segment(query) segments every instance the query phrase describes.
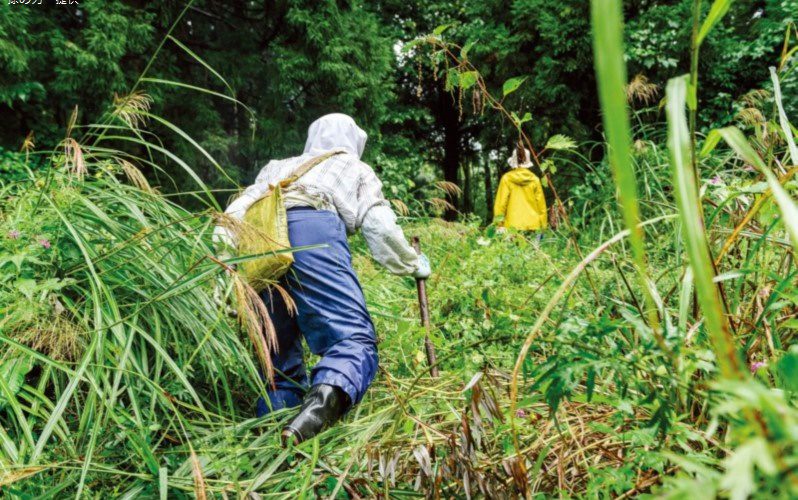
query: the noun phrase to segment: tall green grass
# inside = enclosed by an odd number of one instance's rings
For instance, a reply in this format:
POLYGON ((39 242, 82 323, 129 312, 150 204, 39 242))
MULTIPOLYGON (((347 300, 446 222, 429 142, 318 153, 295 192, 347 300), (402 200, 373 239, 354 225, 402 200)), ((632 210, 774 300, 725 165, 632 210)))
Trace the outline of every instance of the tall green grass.
MULTIPOLYGON (((749 349, 761 340, 755 329, 749 331, 747 343, 731 326, 727 315, 734 315, 737 326, 751 322, 741 305, 747 302, 749 307, 760 300, 746 295, 745 288, 735 287, 734 310, 725 304, 720 283, 730 278, 717 274, 711 253, 713 232, 705 217, 697 150, 698 71, 699 47, 730 7, 733 2, 720 0, 714 2, 703 22, 701 0, 694 0, 693 5, 693 32, 690 75, 669 81, 667 92, 668 145, 675 197, 689 269, 685 270, 678 323, 686 327, 692 283, 701 309, 695 326, 708 334, 720 371, 719 387, 727 391, 723 397, 738 401, 746 391, 769 392, 765 387, 755 388, 759 382, 742 381, 748 378, 740 354, 743 349, 749 357, 749 349)), ((796 478, 783 454, 795 445, 795 434, 774 432, 773 407, 750 399, 736 407, 743 410, 732 426, 743 426, 734 432, 736 450, 723 466, 725 472, 717 487, 731 491, 732 497, 743 498, 754 491, 757 482, 771 484, 770 477, 781 474, 790 479, 782 491, 794 491, 796 478), (757 460, 764 474, 756 476, 750 461, 741 466, 744 460, 757 460)), ((597 74, 611 161, 615 168, 617 189, 622 193, 634 187, 627 114, 621 93, 625 80, 621 44, 620 2, 595 0, 592 4, 597 74), (627 171, 626 182, 616 174, 619 167, 627 171)), ((795 202, 768 165, 778 160, 772 147, 763 152, 756 151, 739 129, 731 127, 710 133, 705 150, 711 151, 721 136, 745 162, 755 167, 764 178, 776 202, 779 227, 784 227, 791 241, 796 241, 795 222, 798 218, 795 202), (763 161, 762 154, 770 158, 763 161)), ((791 128, 783 112, 778 77, 772 70, 781 133, 790 157, 795 157, 791 128)), ((782 253, 781 262, 786 258, 789 265, 770 276, 782 285, 793 276, 792 258, 782 253)), ((622 202, 627 230, 635 230, 637 223, 633 213, 622 202)), ((765 324, 765 332, 772 355, 776 356, 771 328, 765 324)), ((767 247, 756 246, 754 251, 760 258, 771 253, 767 247)), ((733 203, 743 194, 736 192, 722 203, 733 203)), ((730 415, 721 407, 714 410, 715 415, 730 415)), ((781 363, 793 363, 791 355, 787 355, 781 363)), ((752 273, 743 266, 742 277, 752 273)), ((698 473, 699 477, 706 481, 708 476, 698 473)), ((774 392, 774 399, 780 399, 780 393, 774 392)))
MULTIPOLYGON (((424 331, 417 326, 413 281, 386 277, 367 256, 364 241, 353 239, 353 256, 380 338, 382 370, 364 401, 323 437, 286 452, 279 447, 279 429, 290 411, 254 420, 253 399, 267 390, 251 342, 268 323, 254 314, 253 300, 216 257, 209 238, 217 207, 214 190, 194 173, 193 201, 206 208, 192 213, 159 193, 149 172, 194 171, 146 128, 147 122, 209 154, 180 128, 148 111, 146 85, 167 85, 233 102, 223 78, 208 68, 225 92, 143 76, 137 89, 95 124, 82 127, 76 115, 63 144, 56 151, 31 153, 45 158, 49 168, 0 190, 0 337, 0 486, 5 494, 22 497, 210 498, 215 497, 482 497, 692 495, 771 498, 796 496, 798 353, 795 349, 796 244, 794 130, 784 110, 778 72, 773 72, 773 118, 762 125, 767 135, 733 127, 709 133, 698 156, 690 123, 698 73, 670 81, 666 104, 667 126, 631 127, 624 95, 621 2, 596 0, 593 5, 596 66, 614 182, 606 181, 587 201, 578 240, 549 232, 540 246, 520 235, 496 235, 472 225, 413 220, 406 234, 421 236, 436 265, 429 286, 434 340, 439 350, 440 380, 428 377, 422 350, 424 331), (241 325, 212 295, 217 283, 228 299, 243 298, 241 325), (591 265, 593 284, 580 279, 591 265), (620 217, 609 207, 618 200, 620 217), (621 246, 629 237, 631 254, 621 246)), ((698 2, 692 58, 731 3, 715 1, 704 20, 698 2)), ((581 166, 601 177, 601 164, 581 166)))

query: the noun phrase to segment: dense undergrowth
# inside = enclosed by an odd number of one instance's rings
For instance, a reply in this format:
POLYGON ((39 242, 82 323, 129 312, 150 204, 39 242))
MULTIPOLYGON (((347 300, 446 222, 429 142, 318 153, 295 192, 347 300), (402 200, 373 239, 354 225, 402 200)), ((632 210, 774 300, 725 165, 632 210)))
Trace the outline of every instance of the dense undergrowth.
MULTIPOLYGON (((785 354, 793 340, 793 270, 782 241, 774 236, 768 245, 752 231, 732 269, 720 269, 741 332, 738 337, 760 382, 741 382, 725 391, 709 385, 717 365, 684 283, 684 269, 670 195, 662 188, 645 199, 659 207, 647 232, 671 355, 663 354, 645 321, 629 258, 621 240, 601 254, 556 304, 522 369, 518 404, 511 411, 510 381, 519 346, 579 259, 574 244, 586 254, 613 230, 612 217, 595 217, 576 241, 552 231, 539 243, 522 235, 502 235, 467 224, 428 219, 406 221, 406 233, 419 236, 436 267, 429 285, 434 336, 443 376, 438 380, 428 378, 413 280, 389 277, 370 260, 362 240, 353 240, 355 261, 380 338, 381 373, 362 404, 319 440, 288 452, 278 448, 278 428, 290 412, 259 420, 252 418, 254 398, 263 389, 245 332, 212 299, 213 284, 223 272, 207 255, 211 216, 186 212, 148 188, 128 165, 97 160, 86 152, 87 175, 81 180, 56 158, 52 170, 4 189, 2 310, 3 372, 3 490, 22 496, 65 494, 151 496, 258 492, 264 497, 309 493, 361 497, 415 494, 508 496, 537 493, 579 495, 634 495, 666 482, 663 491, 732 488, 731 478, 769 482, 766 441, 752 440, 737 463, 728 434, 742 410, 766 403, 781 432, 794 433, 796 419, 787 392, 767 393, 766 384, 793 390, 798 353, 785 354)), ((728 196, 755 196, 760 186, 756 174, 737 169, 734 157, 725 152, 705 180, 707 203, 729 206, 728 196)), ((650 168, 651 187, 666 186, 667 160, 652 143, 636 158, 650 168)), ((736 211, 720 211, 710 220, 727 222, 739 218, 736 211)), ((595 203, 600 191, 574 201, 582 207, 595 203)), ((721 242, 727 233, 718 222, 711 233, 721 242)))
MULTIPOLYGON (((361 239, 353 238, 354 259, 380 339, 381 371, 364 400, 336 427, 292 450, 279 448, 279 430, 291 411, 254 419, 254 400, 267 389, 258 372, 265 365, 263 333, 270 327, 252 291, 227 265, 248 257, 217 261, 209 238, 219 207, 210 189, 197 179, 197 191, 186 194, 208 209, 192 213, 161 193, 138 167, 165 175, 170 167, 193 171, 143 127, 147 120, 156 121, 208 154, 176 126, 148 113, 148 95, 134 91, 94 125, 81 127, 73 116, 62 144, 53 152, 38 152, 26 142, 24 154, 2 156, 3 170, 15 175, 0 187, 0 471, 2 492, 15 497, 311 497, 628 497, 646 494, 676 497, 787 498, 798 496, 798 413, 796 406, 798 303, 794 257, 798 235, 794 130, 783 110, 778 75, 790 71, 789 54, 773 75, 773 93, 759 91, 741 125, 698 135, 690 121, 696 109, 688 94, 698 74, 670 80, 666 105, 667 123, 628 128, 624 95, 617 2, 595 1, 596 44, 604 50, 597 66, 609 145, 604 163, 570 162, 570 167, 583 169, 585 182, 564 201, 568 217, 539 242, 527 234, 498 234, 473 222, 450 223, 424 217, 405 218, 407 235, 419 236, 435 267, 428 285, 441 378, 428 376, 413 280, 389 276, 372 262, 361 239)), ((478 73, 464 60, 456 60, 457 83, 487 92, 478 73)), ((435 39, 436 51, 450 50, 435 39)))

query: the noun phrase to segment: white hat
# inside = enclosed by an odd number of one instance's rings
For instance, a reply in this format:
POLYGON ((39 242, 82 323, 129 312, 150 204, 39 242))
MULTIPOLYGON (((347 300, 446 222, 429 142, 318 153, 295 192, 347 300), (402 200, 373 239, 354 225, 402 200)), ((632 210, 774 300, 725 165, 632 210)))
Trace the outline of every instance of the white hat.
POLYGON ((526 162, 519 164, 517 157, 517 149, 514 150, 512 155, 507 161, 507 162, 511 168, 532 168, 531 156, 530 151, 525 148, 526 162))

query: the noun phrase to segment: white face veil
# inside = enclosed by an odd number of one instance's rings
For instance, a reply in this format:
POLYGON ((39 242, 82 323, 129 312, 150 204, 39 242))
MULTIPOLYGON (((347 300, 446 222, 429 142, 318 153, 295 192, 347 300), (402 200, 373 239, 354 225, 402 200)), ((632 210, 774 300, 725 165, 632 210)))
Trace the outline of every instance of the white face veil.
POLYGON ((364 150, 367 138, 367 134, 357 126, 354 120, 349 116, 338 112, 320 117, 309 126, 307 141, 303 153, 318 156, 334 150, 343 150, 360 158, 364 150))

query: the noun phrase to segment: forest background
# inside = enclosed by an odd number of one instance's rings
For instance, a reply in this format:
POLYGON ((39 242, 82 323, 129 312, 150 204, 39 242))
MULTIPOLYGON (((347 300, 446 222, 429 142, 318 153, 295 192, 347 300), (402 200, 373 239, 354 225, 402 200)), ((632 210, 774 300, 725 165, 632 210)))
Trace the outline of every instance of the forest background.
MULTIPOLYGON (((223 166, 224 174, 190 142, 175 134, 159 134, 167 125, 155 122, 149 127, 213 189, 221 205, 242 185, 249 183, 267 160, 300 154, 308 124, 323 113, 342 112, 352 115, 371 136, 364 159, 373 165, 386 183, 386 196, 409 205, 429 197, 423 190, 441 179, 459 184, 464 194, 449 193, 449 201, 461 214, 474 213, 488 222, 492 195, 518 133, 500 113, 482 112, 483 104, 468 91, 446 89, 446 78, 436 77, 437 64, 425 50, 401 50, 417 34, 445 28, 447 38, 466 48, 468 60, 480 71, 489 90, 499 97, 507 80, 524 82, 504 99, 504 106, 532 118, 522 126, 536 148, 542 149, 551 135, 564 134, 578 142, 579 149, 556 156, 553 181, 561 197, 587 196, 602 183, 591 183, 584 166, 592 162, 593 178, 609 178, 609 168, 602 160, 600 116, 590 41, 589 3, 582 0, 466 0, 439 2, 373 1, 195 1, 153 61, 141 90, 152 98, 152 114, 176 124, 223 166), (186 84, 215 91, 247 105, 186 89, 186 84)), ((82 124, 98 118, 115 97, 129 92, 186 3, 86 0, 76 5, 2 5, 0 16, 0 155, 20 151, 20 138, 29 136, 41 150, 54 148, 77 105, 82 124)), ((746 97, 752 90, 772 88, 767 68, 778 59, 786 32, 798 10, 796 0, 740 0, 704 43, 700 64, 698 132, 745 120, 746 97)), ((693 1, 624 1, 626 55, 632 82, 628 94, 639 126, 664 121, 660 89, 668 79, 689 70, 690 12, 693 1)), ((167 180, 155 172, 145 172, 163 192, 191 191, 194 182, 176 168, 167 180)), ((798 80, 795 72, 781 81, 788 115, 795 115, 798 80)), ((20 171, 2 171, 5 181, 26 175, 20 171)), ((438 204, 450 219, 458 213, 438 204)))

